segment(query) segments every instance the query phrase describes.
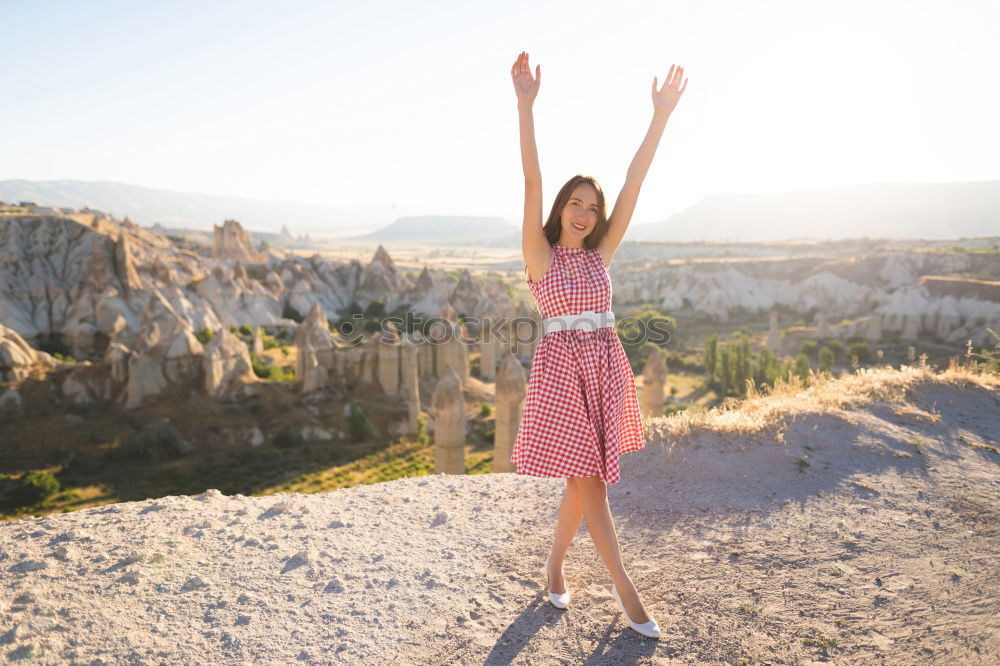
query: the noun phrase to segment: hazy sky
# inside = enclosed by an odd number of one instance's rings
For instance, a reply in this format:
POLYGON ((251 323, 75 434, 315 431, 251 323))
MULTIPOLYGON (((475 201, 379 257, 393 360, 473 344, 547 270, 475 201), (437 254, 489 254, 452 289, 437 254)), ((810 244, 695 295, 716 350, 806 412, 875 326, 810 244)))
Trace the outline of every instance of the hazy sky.
POLYGON ((864 182, 1000 179, 1000 4, 994 0, 945 2, 867 0, 822 3, 797 0, 664 2, 435 2, 197 1, 145 2, 0 0, 3 56, 0 60, 0 178, 110 180, 173 190, 322 203, 396 202, 521 220, 522 188, 515 99, 509 71, 519 51, 527 50, 544 71, 535 116, 547 211, 559 186, 577 172, 597 176, 612 205, 651 117, 650 82, 678 61, 691 77, 687 91, 670 121, 639 200, 634 222, 655 222, 713 192, 762 192, 864 182))

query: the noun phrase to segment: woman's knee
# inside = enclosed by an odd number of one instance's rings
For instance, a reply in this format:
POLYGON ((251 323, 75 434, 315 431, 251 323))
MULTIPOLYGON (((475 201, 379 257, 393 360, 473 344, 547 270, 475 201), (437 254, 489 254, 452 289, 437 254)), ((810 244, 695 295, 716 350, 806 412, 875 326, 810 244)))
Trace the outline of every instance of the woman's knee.
POLYGON ((606 485, 601 477, 597 476, 589 477, 573 477, 567 478, 567 484, 572 486, 579 491, 592 493, 599 492, 606 492, 606 485))

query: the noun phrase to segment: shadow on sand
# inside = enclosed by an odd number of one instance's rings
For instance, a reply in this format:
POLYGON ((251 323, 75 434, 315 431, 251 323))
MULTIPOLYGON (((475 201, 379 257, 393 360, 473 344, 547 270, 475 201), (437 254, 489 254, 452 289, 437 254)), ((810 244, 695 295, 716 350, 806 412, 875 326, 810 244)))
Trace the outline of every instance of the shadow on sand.
MULTIPOLYGON (((562 623, 572 624, 571 611, 556 610, 546 601, 536 600, 519 614, 504 631, 483 663, 486 666, 495 666, 512 663, 531 642, 542 628, 562 623)), ((593 652, 581 663, 588 664, 634 664, 649 659, 658 646, 658 641, 641 637, 624 625, 619 613, 597 641, 593 652)), ((529 664, 533 657, 528 655, 522 655, 522 660, 529 664)), ((579 631, 587 631, 581 627, 579 631)))

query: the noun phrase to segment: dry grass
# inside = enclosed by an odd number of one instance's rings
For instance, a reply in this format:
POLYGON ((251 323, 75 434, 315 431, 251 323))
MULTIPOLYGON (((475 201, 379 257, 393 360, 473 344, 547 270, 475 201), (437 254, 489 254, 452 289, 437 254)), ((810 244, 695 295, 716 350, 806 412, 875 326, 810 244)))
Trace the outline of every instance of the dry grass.
POLYGON ((772 390, 764 392, 751 388, 747 398, 742 400, 729 398, 719 407, 699 412, 682 412, 672 416, 651 420, 648 424, 650 440, 665 443, 707 432, 744 436, 771 433, 778 442, 786 422, 801 415, 835 413, 861 405, 882 402, 900 405, 896 413, 911 415, 934 423, 941 417, 933 411, 925 411, 907 401, 907 393, 919 385, 934 382, 965 386, 973 385, 989 389, 1000 387, 1000 376, 954 365, 946 370, 938 371, 924 363, 909 366, 863 368, 836 378, 827 373, 811 373, 808 388, 797 376, 786 382, 780 381, 772 390))

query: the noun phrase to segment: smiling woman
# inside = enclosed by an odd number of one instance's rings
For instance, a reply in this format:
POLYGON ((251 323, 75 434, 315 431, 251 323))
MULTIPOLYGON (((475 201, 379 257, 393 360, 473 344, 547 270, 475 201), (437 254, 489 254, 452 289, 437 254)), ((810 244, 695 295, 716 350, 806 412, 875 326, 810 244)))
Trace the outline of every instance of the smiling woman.
POLYGON ((640 189, 668 118, 686 86, 681 67, 673 67, 661 89, 654 76, 652 91, 653 121, 631 165, 611 218, 607 218, 604 191, 593 177, 578 174, 562 185, 545 224, 541 224, 541 176, 534 136, 532 108, 541 81, 540 65, 531 77, 527 53, 521 53, 511 70, 518 101, 522 163, 525 179, 525 199, 522 244, 529 286, 544 317, 544 333, 532 357, 527 396, 510 460, 519 474, 567 479, 553 544, 545 569, 549 599, 557 608, 566 608, 569 601, 561 565, 584 515, 592 538, 614 582, 610 592, 632 628, 647 637, 659 637, 658 623, 646 614, 634 585, 624 568, 605 488, 620 481, 619 456, 645 447, 633 373, 614 325, 608 267, 631 219, 640 189))

